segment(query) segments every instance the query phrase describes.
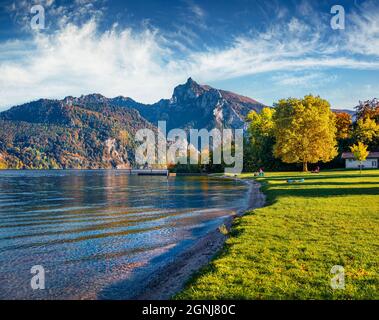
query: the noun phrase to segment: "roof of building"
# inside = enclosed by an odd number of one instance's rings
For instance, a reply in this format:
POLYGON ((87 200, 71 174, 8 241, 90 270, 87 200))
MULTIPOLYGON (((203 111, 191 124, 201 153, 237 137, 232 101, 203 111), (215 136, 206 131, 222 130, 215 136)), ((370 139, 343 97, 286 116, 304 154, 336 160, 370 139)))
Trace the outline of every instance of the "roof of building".
MULTIPOLYGON (((341 159, 354 159, 354 157, 353 153, 349 152, 344 152, 341 157, 343 158, 341 159)), ((367 158, 379 158, 379 152, 369 152, 369 156, 368 154, 367 158)))

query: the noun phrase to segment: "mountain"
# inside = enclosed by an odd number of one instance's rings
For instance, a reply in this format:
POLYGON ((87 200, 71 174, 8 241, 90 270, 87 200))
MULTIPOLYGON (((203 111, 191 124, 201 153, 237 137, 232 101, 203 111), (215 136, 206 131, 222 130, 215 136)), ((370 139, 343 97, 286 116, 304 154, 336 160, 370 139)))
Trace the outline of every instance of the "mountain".
POLYGON ((107 98, 99 94, 94 94, 82 96, 77 98, 73 97, 66 97, 63 101, 64 104, 85 106, 94 103, 104 103, 115 106, 124 107, 137 110, 144 118, 156 126, 160 120, 167 120, 167 129, 180 128, 186 129, 193 128, 201 129, 223 128, 242 128, 245 123, 245 119, 248 113, 253 110, 258 112, 265 106, 253 99, 230 92, 213 88, 207 85, 200 85, 191 78, 189 78, 186 83, 175 87, 171 99, 163 99, 154 104, 144 104, 137 102, 131 98, 120 96, 113 98, 107 98))
POLYGON ((357 113, 356 112, 355 110, 345 109, 332 109, 333 112, 338 113, 346 113, 352 116, 353 116, 357 113))
POLYGON ((0 113, 0 157, 12 168, 44 169, 59 168, 126 168, 131 166, 134 161, 135 142, 133 137, 136 131, 142 128, 156 129, 149 122, 140 116, 139 112, 133 109, 113 106, 104 101, 92 100, 84 105, 68 103, 67 98, 61 101, 57 100, 41 100, 14 107, 7 111, 0 113))
POLYGON ((255 100, 230 92, 213 88, 207 85, 201 85, 197 83, 190 77, 185 84, 180 85, 175 88, 171 99, 163 99, 156 103, 151 105, 140 104, 129 98, 123 100, 119 97, 112 100, 112 104, 134 108, 139 111, 142 116, 155 125, 160 120, 167 120, 167 129, 178 128, 188 129, 193 128, 200 129, 205 128, 209 130, 215 128, 243 128, 245 124, 245 118, 250 111, 254 110, 258 112, 265 106, 255 100))
POLYGON ((244 128, 246 115, 252 110, 260 111, 264 105, 250 98, 226 91, 215 89, 206 85, 200 85, 190 78, 185 83, 175 88, 171 99, 163 99, 156 103, 150 105, 139 103, 128 97, 107 98, 99 94, 84 95, 80 97, 69 96, 61 100, 42 99, 14 107, 6 111, 0 113, 0 167, 5 166, 15 168, 42 169, 57 168, 125 168, 133 166, 135 146, 134 135, 140 128, 149 128, 155 131, 159 120, 167 120, 167 130, 174 128, 195 129, 230 128, 244 128))

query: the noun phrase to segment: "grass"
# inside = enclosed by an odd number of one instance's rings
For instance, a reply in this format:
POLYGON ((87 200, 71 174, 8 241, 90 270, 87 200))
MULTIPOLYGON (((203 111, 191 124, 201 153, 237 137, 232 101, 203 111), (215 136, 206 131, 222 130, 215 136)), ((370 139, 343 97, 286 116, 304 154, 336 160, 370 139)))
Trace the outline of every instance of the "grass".
MULTIPOLYGON (((236 219, 224 248, 207 267, 203 269, 191 279, 185 289, 173 298, 180 299, 379 299, 379 170, 364 171, 361 176, 358 171, 331 171, 318 174, 288 173, 270 173, 264 178, 259 178, 267 198, 267 206, 249 212, 241 218, 236 219), (330 283, 334 275, 330 271, 334 265, 342 265, 345 271, 345 289, 332 289, 330 283), (285 181, 289 178, 305 178, 305 183, 289 184, 285 181)), ((243 178, 248 179, 253 178, 251 174, 243 174, 243 178)))

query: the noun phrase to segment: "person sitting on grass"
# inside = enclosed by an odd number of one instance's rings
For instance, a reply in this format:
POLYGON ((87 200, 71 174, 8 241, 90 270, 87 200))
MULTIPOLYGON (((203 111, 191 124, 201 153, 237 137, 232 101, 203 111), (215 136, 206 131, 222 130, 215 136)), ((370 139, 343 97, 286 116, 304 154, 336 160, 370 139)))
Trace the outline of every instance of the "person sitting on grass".
POLYGON ((311 171, 311 173, 319 173, 320 171, 320 167, 318 166, 314 169, 316 170, 311 171))

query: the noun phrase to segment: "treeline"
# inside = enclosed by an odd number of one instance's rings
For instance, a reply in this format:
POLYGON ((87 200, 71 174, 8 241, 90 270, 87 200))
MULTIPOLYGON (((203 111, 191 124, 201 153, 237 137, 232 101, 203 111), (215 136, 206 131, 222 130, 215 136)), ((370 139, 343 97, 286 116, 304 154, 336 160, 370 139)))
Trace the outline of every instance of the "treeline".
POLYGON ((255 171, 261 168, 268 170, 281 170, 296 169, 300 167, 306 172, 310 163, 314 167, 321 166, 330 168, 344 166, 341 157, 342 152, 351 152, 351 147, 360 143, 366 146, 371 151, 379 150, 379 101, 375 99, 361 102, 355 108, 354 121, 352 116, 345 112, 332 111, 328 102, 321 98, 310 95, 300 99, 292 98, 278 101, 274 108, 264 108, 260 113, 252 112, 248 115, 248 129, 245 146, 245 171, 255 171))
MULTIPOLYGON (((133 109, 114 106, 104 103, 87 103, 83 105, 68 105, 59 101, 41 100, 13 108, 0 114, 0 169, 10 168, 14 169, 121 168, 132 166, 135 160, 134 152, 136 145, 132 137, 138 129, 147 128, 156 129, 133 109)), ((308 95, 301 99, 292 98, 280 100, 273 108, 265 107, 258 113, 252 110, 247 117, 247 130, 244 141, 244 170, 250 172, 260 170, 293 170, 301 168, 305 171, 319 166, 323 168, 342 167, 341 152, 352 151, 363 156, 367 154, 366 150, 379 151, 379 101, 375 99, 361 102, 356 106, 354 117, 344 112, 332 111, 329 102, 317 96, 308 95)), ((210 164, 186 165, 170 165, 171 171, 184 172, 212 173, 224 171, 225 164, 212 164, 213 153, 209 152, 210 164)))
MULTIPOLYGON (((318 96, 308 95, 301 99, 292 98, 280 100, 273 108, 265 107, 258 113, 254 111, 250 112, 247 117, 247 130, 244 141, 244 172, 255 172, 260 169, 271 171, 313 170, 318 167, 325 168, 344 168, 344 161, 341 157, 342 152, 352 152, 367 155, 366 149, 372 151, 379 151, 379 101, 375 99, 361 102, 355 108, 354 116, 346 112, 332 111, 329 102, 318 96)), ((178 172, 200 172, 207 173, 224 172, 225 164, 213 164, 211 160, 208 165, 180 165, 172 166, 172 170, 178 172)), ((212 151, 209 158, 212 160, 212 151)))

